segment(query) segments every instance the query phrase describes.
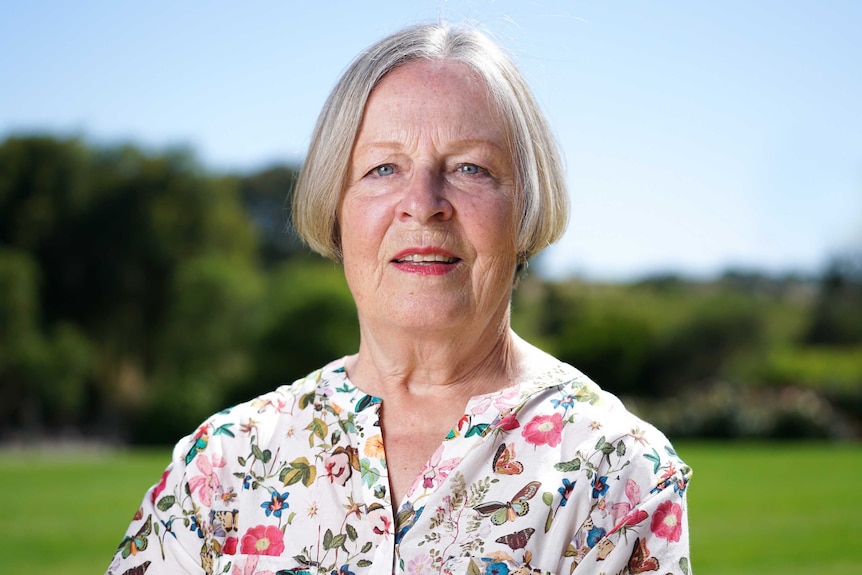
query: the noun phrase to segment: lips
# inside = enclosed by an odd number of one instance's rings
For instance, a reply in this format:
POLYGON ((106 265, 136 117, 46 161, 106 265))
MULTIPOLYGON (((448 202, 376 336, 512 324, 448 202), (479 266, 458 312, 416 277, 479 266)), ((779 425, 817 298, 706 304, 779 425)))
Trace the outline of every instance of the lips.
POLYGON ((409 254, 394 260, 399 263, 409 263, 420 264, 427 263, 431 264, 438 263, 454 263, 458 261, 458 258, 441 254, 409 254))
POLYGON ((455 269, 461 259, 453 254, 438 248, 408 248, 400 252, 393 258, 392 263, 404 272, 417 273, 424 276, 431 275, 444 275, 455 269))

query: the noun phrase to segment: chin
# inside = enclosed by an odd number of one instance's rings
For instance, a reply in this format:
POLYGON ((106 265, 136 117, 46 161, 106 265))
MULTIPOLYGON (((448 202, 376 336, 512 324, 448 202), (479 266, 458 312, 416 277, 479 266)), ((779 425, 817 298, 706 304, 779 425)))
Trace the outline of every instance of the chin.
POLYGON ((413 298, 409 301, 402 301, 402 305, 385 310, 383 316, 391 322, 400 326, 417 330, 440 330, 458 327, 475 314, 475 309, 460 302, 453 302, 449 299, 442 301, 438 298, 413 298))

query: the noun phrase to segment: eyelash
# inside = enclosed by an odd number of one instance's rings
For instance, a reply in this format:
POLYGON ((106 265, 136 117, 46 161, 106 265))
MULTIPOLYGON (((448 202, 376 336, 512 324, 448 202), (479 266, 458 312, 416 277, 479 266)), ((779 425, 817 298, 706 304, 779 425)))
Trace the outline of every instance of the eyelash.
POLYGON ((371 170, 368 174, 380 177, 385 177, 391 175, 395 173, 394 166, 391 164, 383 164, 376 167, 371 170), (389 168, 390 172, 389 174, 381 174, 380 171, 385 168, 389 168))
POLYGON ((458 166, 458 171, 470 175, 486 175, 489 173, 486 169, 479 166, 475 164, 470 163, 466 163, 458 166), (463 169, 469 167, 477 169, 475 172, 468 172, 463 169))
MULTIPOLYGON (((468 175, 474 175, 478 176, 483 175, 490 175, 488 170, 476 164, 470 163, 463 163, 465 164, 460 164, 456 167, 456 171, 468 175), (475 172, 466 170, 466 168, 475 168, 475 172)), ((387 177, 395 173, 395 168, 393 164, 383 164, 373 168, 367 174, 379 177, 387 177), (379 172, 384 169, 388 169, 389 173, 384 174, 379 172)))

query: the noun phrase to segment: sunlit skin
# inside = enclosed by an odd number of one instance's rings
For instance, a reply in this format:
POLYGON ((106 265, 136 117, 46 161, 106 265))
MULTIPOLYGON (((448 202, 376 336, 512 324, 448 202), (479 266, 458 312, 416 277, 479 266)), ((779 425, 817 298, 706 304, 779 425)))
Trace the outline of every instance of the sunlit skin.
POLYGON ((525 365, 534 366, 536 350, 518 338, 509 328, 510 301, 516 264, 515 172, 509 143, 483 81, 463 63, 415 60, 386 74, 370 96, 351 156, 348 181, 338 211, 344 271, 357 306, 361 336, 359 353, 347 359, 346 369, 354 385, 383 399, 382 422, 392 493, 397 502, 462 414, 469 397, 511 385, 524 375, 525 365))
POLYGON ((396 328, 462 337, 465 331, 486 330, 489 321, 501 326, 509 321, 506 316, 515 266, 514 173, 511 156, 501 124, 493 113, 484 84, 463 64, 416 61, 393 71, 384 78, 370 97, 351 159, 349 179, 339 213, 345 272, 365 328, 387 333, 396 328))

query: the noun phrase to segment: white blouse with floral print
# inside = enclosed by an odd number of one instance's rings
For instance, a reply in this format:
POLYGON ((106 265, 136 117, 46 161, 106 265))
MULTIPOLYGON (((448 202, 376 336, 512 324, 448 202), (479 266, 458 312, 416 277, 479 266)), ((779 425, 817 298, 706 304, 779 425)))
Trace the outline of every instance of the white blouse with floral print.
POLYGON ((690 573, 685 491, 691 472, 659 431, 625 410, 621 403, 571 366, 556 362, 540 377, 494 393, 473 397, 456 427, 449 432, 395 511, 389 496, 384 442, 379 423, 380 400, 355 388, 347 378, 343 358, 297 382, 213 416, 175 448, 173 460, 158 484, 149 490, 109 568, 108 575, 203 573, 254 575, 468 574, 472 575, 690 573))

